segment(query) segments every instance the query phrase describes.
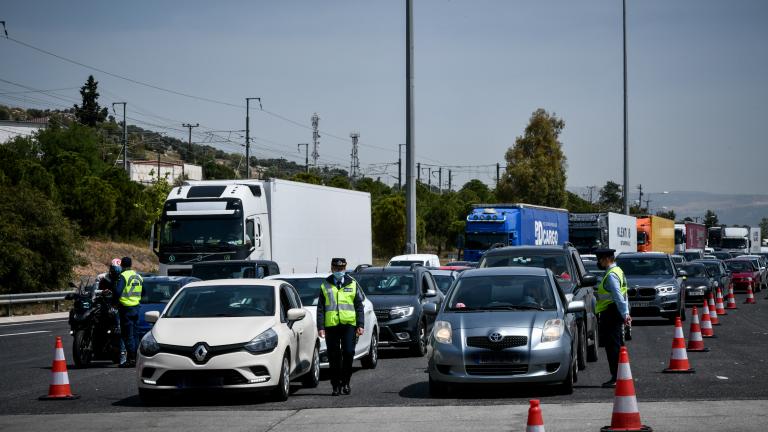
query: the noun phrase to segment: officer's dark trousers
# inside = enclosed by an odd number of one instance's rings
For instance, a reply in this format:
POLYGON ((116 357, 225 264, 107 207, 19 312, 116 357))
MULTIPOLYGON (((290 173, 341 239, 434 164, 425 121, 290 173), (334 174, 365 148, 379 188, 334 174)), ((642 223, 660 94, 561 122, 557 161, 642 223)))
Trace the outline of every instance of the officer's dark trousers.
POLYGON ((604 346, 612 379, 616 379, 617 375, 618 359, 621 346, 623 346, 623 320, 615 304, 611 304, 609 308, 599 314, 599 337, 601 342, 604 346))
POLYGON ((138 307, 130 307, 120 306, 119 310, 121 330, 121 351, 126 352, 129 360, 135 360, 137 351, 136 332, 136 328, 138 321, 138 307))
POLYGON ((332 386, 337 387, 345 384, 349 384, 352 372, 352 367, 355 350, 356 340, 356 327, 352 325, 347 325, 341 324, 333 327, 326 327, 326 343, 329 360, 330 374, 331 382, 332 386))

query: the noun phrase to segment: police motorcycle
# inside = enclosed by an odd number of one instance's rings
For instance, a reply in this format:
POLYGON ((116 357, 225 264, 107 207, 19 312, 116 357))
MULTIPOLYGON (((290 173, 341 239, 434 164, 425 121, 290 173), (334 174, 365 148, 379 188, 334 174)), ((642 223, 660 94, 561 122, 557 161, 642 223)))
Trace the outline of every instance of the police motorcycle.
POLYGON ((88 367, 93 360, 108 360, 119 364, 120 356, 120 328, 116 310, 112 305, 112 290, 99 290, 99 277, 95 278, 82 278, 79 287, 70 282, 70 287, 75 288, 75 292, 68 294, 65 298, 73 301, 73 306, 69 313, 70 334, 74 336, 72 356, 76 367, 88 367))

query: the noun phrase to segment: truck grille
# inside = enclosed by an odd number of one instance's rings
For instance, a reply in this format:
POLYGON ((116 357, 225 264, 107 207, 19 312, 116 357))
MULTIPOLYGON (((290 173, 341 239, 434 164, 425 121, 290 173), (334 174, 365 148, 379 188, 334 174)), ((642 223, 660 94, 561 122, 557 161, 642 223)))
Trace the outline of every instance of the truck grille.
POLYGON ((508 348, 523 346, 527 345, 528 340, 527 336, 506 336, 499 342, 493 342, 488 339, 488 337, 482 336, 467 337, 467 346, 477 348, 492 350, 502 350, 508 348))
POLYGON ((467 374, 471 375, 490 376, 495 376, 516 375, 528 373, 528 364, 523 364, 521 365, 465 365, 467 374))

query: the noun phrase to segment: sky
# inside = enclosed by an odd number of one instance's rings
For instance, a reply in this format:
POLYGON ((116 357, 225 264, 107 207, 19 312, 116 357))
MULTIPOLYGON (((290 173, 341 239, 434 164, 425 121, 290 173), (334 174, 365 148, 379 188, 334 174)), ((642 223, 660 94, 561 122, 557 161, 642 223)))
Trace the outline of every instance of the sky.
MULTIPOLYGON (((214 103, 150 88, 66 62, 0 37, 0 104, 40 108, 62 108, 78 101, 78 88, 92 72, 99 82, 102 107, 126 100, 129 123, 187 139, 182 123, 199 123, 192 140, 243 153, 246 97, 261 97, 263 109, 251 108, 252 153, 258 157, 281 157, 304 163, 296 144, 311 142, 310 117, 316 111, 321 118, 320 163, 349 167, 352 131, 360 133, 360 161, 364 172, 389 183, 397 180, 398 143, 405 143, 405 1, 388 0, 260 1, 137 1, 127 2, 34 0, 4 0, 0 12, 11 38, 96 68, 153 86, 226 103, 214 103), (17 93, 30 90, 56 90, 44 93, 17 93)), ((622 56, 621 0, 414 0, 415 127, 417 160, 423 168, 452 167, 454 188, 473 177, 493 183, 496 163, 504 164, 504 153, 523 132, 532 111, 542 107, 566 120, 561 139, 567 159, 568 187, 603 186, 608 179, 622 183, 622 56)), ((768 178, 768 147, 764 127, 768 113, 768 2, 761 0, 628 0, 629 183, 633 194, 638 183, 647 191, 682 190, 727 193, 764 193, 768 178)))

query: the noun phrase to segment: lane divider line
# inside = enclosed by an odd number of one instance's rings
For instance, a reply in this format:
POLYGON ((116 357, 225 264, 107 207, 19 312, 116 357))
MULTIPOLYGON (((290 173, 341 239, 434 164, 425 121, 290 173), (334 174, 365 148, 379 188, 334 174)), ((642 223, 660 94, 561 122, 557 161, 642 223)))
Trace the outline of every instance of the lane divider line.
POLYGON ((30 332, 25 332, 6 334, 0 334, 0 337, 14 336, 23 335, 34 334, 47 333, 51 333, 51 331, 32 331, 30 332))
POLYGON ((6 324, 0 324, 0 328, 13 326, 28 325, 48 324, 53 323, 66 322, 69 320, 65 319, 58 319, 60 320, 38 321, 33 321, 16 323, 6 324))

